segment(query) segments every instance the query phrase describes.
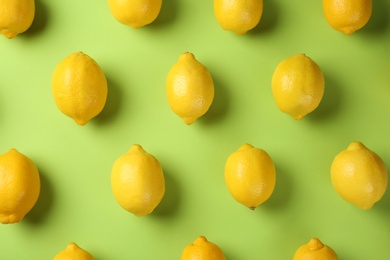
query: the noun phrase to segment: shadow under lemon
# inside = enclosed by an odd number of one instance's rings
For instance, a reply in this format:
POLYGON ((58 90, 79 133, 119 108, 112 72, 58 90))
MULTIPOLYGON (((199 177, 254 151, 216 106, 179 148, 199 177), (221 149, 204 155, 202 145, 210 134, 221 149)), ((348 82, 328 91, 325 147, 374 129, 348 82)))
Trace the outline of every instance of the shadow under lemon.
POLYGON ((216 122, 222 119, 227 113, 229 109, 230 97, 228 92, 227 91, 226 85, 219 77, 215 76, 210 72, 213 79, 214 85, 214 99, 208 111, 203 116, 198 119, 199 121, 204 123, 207 124, 216 122))
POLYGON ((44 3, 43 4, 41 0, 35 0, 35 15, 32 24, 28 30, 21 34, 20 33, 21 36, 30 37, 36 36, 38 34, 42 32, 47 25, 49 18, 49 13, 44 3))
POLYGON ((123 94, 119 85, 117 82, 113 81, 111 78, 106 76, 108 85, 108 89, 107 100, 105 105, 103 109, 96 117, 91 120, 91 122, 94 122, 98 124, 105 124, 115 119, 116 116, 118 115, 121 108, 123 94))
POLYGON ((154 210, 151 214, 151 216, 162 217, 170 217, 176 213, 179 207, 181 194, 180 188, 178 184, 174 178, 169 174, 169 171, 164 170, 165 186, 165 193, 160 203, 154 210))
MULTIPOLYGON (((322 120, 330 118, 330 119, 340 110, 342 102, 343 95, 342 91, 342 87, 333 77, 329 76, 332 73, 328 73, 324 72, 325 86, 324 95, 318 107, 313 111, 306 116, 309 119, 315 121, 322 120)), ((301 119, 305 121, 305 118, 301 119)))
POLYGON ((52 206, 54 197, 54 193, 53 188, 44 170, 43 170, 37 165, 40 176, 40 181, 41 185, 39 197, 35 205, 31 210, 24 218, 21 222, 25 222, 34 224, 38 224, 44 221, 44 220, 49 214, 49 212, 52 206))

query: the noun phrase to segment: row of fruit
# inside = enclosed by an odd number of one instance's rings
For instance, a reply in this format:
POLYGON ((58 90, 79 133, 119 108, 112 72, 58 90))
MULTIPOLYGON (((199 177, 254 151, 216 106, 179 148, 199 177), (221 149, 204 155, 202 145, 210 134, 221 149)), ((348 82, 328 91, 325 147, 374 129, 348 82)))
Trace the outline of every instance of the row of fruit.
MULTIPOLYGON (((226 257, 219 246, 207 240, 204 236, 200 236, 191 244, 185 247, 181 256, 181 260, 226 260, 226 257)), ((296 251, 293 257, 293 260, 301 260, 305 259, 310 260, 338 260, 338 257, 334 250, 321 242, 318 238, 312 238, 308 243, 299 247, 296 251)), ((88 252, 80 247, 72 241, 66 248, 55 256, 53 260, 73 260, 77 259, 84 260, 94 260, 93 256, 88 252)))
MULTIPOLYGON (((263 0, 250 0, 246 1, 230 0, 214 0, 214 14, 217 21, 221 27, 225 30, 231 31, 239 35, 243 34, 257 26, 261 19, 263 12, 263 0)), ((348 35, 362 28, 369 21, 372 11, 372 0, 322 0, 324 14, 327 21, 331 27, 348 35)), ((139 0, 135 1, 127 0, 108 0, 109 9, 116 20, 125 25, 137 28, 147 25, 155 21, 160 13, 162 5, 162 0, 139 0)), ((1 0, 0 17, 0 33, 11 39, 17 35, 24 32, 29 29, 34 19, 35 13, 35 0, 1 0)))

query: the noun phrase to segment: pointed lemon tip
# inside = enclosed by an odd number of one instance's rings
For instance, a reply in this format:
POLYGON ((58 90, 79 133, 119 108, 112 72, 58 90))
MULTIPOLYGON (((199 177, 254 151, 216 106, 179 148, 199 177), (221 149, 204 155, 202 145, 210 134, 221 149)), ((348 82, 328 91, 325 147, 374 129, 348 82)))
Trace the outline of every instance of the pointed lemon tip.
POLYGON ((356 141, 352 142, 347 148, 347 150, 354 150, 363 149, 367 149, 365 145, 363 143, 356 141))
POLYGON ((188 125, 190 125, 194 122, 195 122, 197 118, 193 118, 191 117, 192 118, 187 117, 186 118, 182 118, 184 122, 188 125))
POLYGON ((78 125, 83 126, 87 124, 89 120, 81 119, 74 119, 74 120, 78 125))
POLYGON ((317 238, 311 238, 311 239, 307 245, 308 245, 309 249, 309 250, 314 251, 318 250, 324 247, 323 243, 317 238))

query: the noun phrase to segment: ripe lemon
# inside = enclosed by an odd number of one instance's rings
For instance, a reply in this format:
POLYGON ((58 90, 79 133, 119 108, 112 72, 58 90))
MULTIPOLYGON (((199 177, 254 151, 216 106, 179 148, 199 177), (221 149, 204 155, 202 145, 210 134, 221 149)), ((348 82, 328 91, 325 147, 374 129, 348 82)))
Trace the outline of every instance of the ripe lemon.
POLYGON ((248 31, 254 28, 260 21, 262 16, 263 10, 263 0, 214 0, 214 13, 217 21, 221 27, 225 30, 231 31, 239 35, 245 34, 248 31))
POLYGON ((34 19, 35 13, 35 4, 34 0, 0 0, 0 34, 2 34, 6 37, 10 39, 21 33, 22 33, 29 29, 34 19))
POLYGON ((89 56, 81 52, 75 52, 64 59, 56 67, 52 77, 52 90, 55 102, 60 111, 74 120, 78 125, 85 125, 91 119, 99 114, 103 109, 106 102, 108 89, 107 88, 107 81, 103 72, 97 63, 89 56))
POLYGON ((116 20, 125 25, 130 26, 134 28, 139 28, 148 24, 152 23, 158 16, 160 12, 162 4, 162 0, 108 0, 109 7, 112 14, 116 20))
POLYGON ((380 200, 386 191, 388 180, 388 175, 386 167, 382 159, 377 154, 370 150, 360 142, 352 142, 347 148, 347 149, 339 153, 334 159, 331 166, 331 178, 333 186, 337 193, 344 199, 362 209, 370 209, 376 202, 380 200))
POLYGON ((293 260, 338 260, 338 256, 336 254, 333 249, 328 246, 323 244, 318 238, 311 238, 311 240, 306 244, 298 248, 294 255, 293 260))
POLYGON ((15 223, 21 221, 24 217, 34 206, 38 199, 40 192, 40 178, 38 170, 33 161, 13 148, 6 153, 0 156, 0 222, 4 224, 15 223))
POLYGON ((194 243, 187 246, 184 249, 181 256, 181 260, 225 260, 226 258, 224 254, 220 248, 215 244, 211 242, 210 242, 203 236, 199 236, 194 242, 194 243))
POLYGON ((72 242, 66 247, 66 249, 62 251, 55 256, 53 260, 93 260, 94 258, 90 253, 79 247, 76 243, 72 242))
POLYGON ((207 112, 213 101, 214 97, 214 84, 211 76, 208 70, 205 66, 195 59, 195 57, 192 53, 186 52, 180 56, 178 61, 170 70, 167 76, 166 83, 166 93, 169 105, 176 114, 183 119, 185 123, 189 125, 207 112))
POLYGON ((371 16, 372 12, 372 0, 323 0, 323 9, 325 17, 329 25, 336 30, 340 31, 348 35, 349 35, 365 26, 369 20, 371 16))
POLYGON ((273 193, 276 181, 276 173, 273 161, 269 155, 263 149, 256 148, 249 144, 244 144, 235 152, 229 156, 225 165, 225 179, 228 190, 235 200, 247 207, 251 209, 254 209, 267 200, 271 195, 273 193))
POLYGON ((277 106, 281 111, 290 115, 296 120, 302 119, 303 117, 317 108, 323 98, 325 83, 323 74, 319 66, 309 57, 303 54, 298 54, 284 60, 277 65, 272 78, 272 92, 277 106))
POLYGON ((156 158, 147 152, 139 145, 134 144, 129 151, 117 159, 113 165, 111 177, 111 184, 113 193, 117 201, 121 207, 137 216, 142 216, 150 214, 158 205, 161 201, 165 192, 165 182, 162 167, 156 158))

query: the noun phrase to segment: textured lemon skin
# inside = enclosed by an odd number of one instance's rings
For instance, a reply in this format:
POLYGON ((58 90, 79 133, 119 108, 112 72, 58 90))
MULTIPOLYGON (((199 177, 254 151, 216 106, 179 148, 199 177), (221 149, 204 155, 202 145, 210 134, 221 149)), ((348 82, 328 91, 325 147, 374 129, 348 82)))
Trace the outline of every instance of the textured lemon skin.
POLYGON ((76 243, 72 242, 66 247, 66 249, 60 252, 55 256, 53 260, 93 260, 94 258, 90 253, 79 247, 76 243))
POLYGON ((169 105, 176 114, 183 119, 186 124, 190 125, 197 119, 205 114, 209 110, 214 98, 214 85, 213 80, 208 70, 205 66, 195 59, 195 56, 191 53, 187 52, 180 56, 178 61, 170 70, 166 79, 166 93, 169 105))
POLYGON ((310 58, 303 54, 297 54, 284 60, 278 64, 272 77, 272 92, 277 106, 281 111, 290 115, 296 120, 299 120, 316 109, 320 103, 323 97, 325 88, 325 82, 323 74, 320 67, 310 58))
POLYGON ((226 260, 226 258, 223 252, 217 245, 213 243, 208 241, 204 236, 200 236, 195 240, 193 244, 186 246, 183 251, 180 259, 183 260, 226 260))
POLYGON ((352 142, 347 148, 347 149, 339 153, 334 159, 331 166, 331 176, 332 184, 335 190, 343 199, 362 209, 369 209, 382 198, 387 189, 388 175, 386 167, 382 159, 377 154, 370 150, 360 142, 352 142))
POLYGON ((163 171, 160 164, 156 158, 147 152, 139 145, 134 144, 129 151, 117 159, 113 165, 111 177, 111 185, 114 196, 121 207, 137 216, 144 216, 149 214, 156 208, 163 198, 165 191, 165 181, 163 171))
POLYGON ((137 29, 153 22, 158 16, 160 12, 162 5, 162 0, 108 0, 109 7, 112 14, 116 20, 123 24, 137 29))
POLYGON ((59 110, 74 120, 78 125, 84 125, 88 123, 90 119, 98 115, 104 108, 107 98, 108 90, 106 77, 98 64, 89 56, 81 52, 75 52, 68 56, 57 65, 52 76, 52 91, 55 102, 59 110))
POLYGON ((257 26, 261 19, 263 11, 263 0, 214 0, 214 14, 217 21, 221 27, 225 30, 232 31, 238 35, 242 35, 257 26))
POLYGON ((347 35, 349 35, 365 26, 369 20, 372 14, 372 0, 323 0, 323 9, 326 20, 331 27, 336 30, 342 32, 347 35))
POLYGON ((293 260, 338 260, 338 257, 334 250, 328 246, 323 244, 318 238, 312 238, 308 243, 298 248, 294 255, 293 260))
POLYGON ((274 164, 268 153, 261 149, 256 148, 249 144, 244 144, 235 152, 230 155, 227 160, 225 166, 225 180, 228 190, 236 201, 251 209, 254 209, 267 200, 272 194, 274 190, 276 182, 276 172, 274 164))
POLYGON ((14 38, 17 35, 24 32, 30 28, 34 19, 35 13, 35 0, 0 0, 0 34, 2 34, 6 37, 10 39, 14 38))
POLYGON ((33 208, 37 201, 40 193, 40 178, 38 170, 33 161, 13 148, 6 153, 0 156, 0 222, 4 224, 16 223, 21 221, 28 212, 33 208))

